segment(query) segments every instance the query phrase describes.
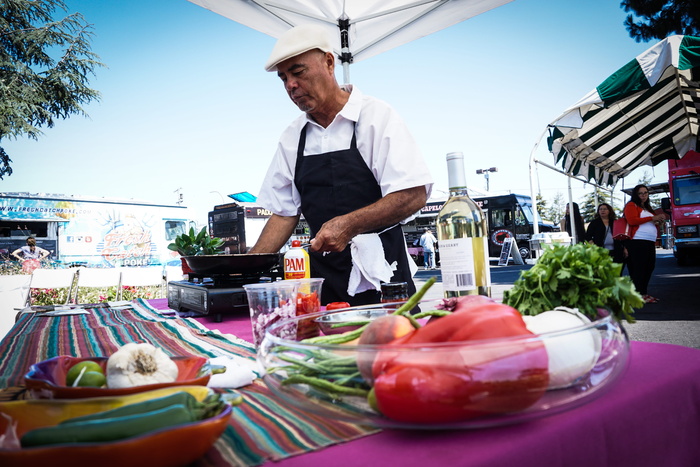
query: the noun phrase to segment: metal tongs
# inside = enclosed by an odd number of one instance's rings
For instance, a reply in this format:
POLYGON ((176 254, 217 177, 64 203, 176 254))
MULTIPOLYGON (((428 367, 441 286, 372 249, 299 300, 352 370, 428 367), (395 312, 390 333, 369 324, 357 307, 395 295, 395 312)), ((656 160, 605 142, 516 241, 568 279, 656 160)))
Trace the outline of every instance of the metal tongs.
MULTIPOLYGON (((302 248, 307 250, 307 252, 311 244, 309 243, 303 243, 299 246, 302 248)), ((331 253, 329 251, 325 251, 321 253, 323 254, 321 255, 325 256, 331 253)))

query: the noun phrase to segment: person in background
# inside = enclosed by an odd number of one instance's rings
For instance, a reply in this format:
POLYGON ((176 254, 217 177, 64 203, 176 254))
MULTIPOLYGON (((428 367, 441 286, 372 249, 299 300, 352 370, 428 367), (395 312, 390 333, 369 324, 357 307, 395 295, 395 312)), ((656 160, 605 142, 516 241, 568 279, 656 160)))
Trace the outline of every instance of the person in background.
POLYGON ((15 250, 12 254, 15 258, 21 262, 28 260, 42 260, 50 255, 49 251, 37 246, 36 243, 36 239, 33 237, 29 237, 26 241, 26 245, 19 248, 15 250))
POLYGON ((585 226, 584 221, 580 213, 579 207, 577 203, 568 203, 566 206, 565 215, 560 222, 562 230, 567 232, 572 239, 572 243, 578 243, 582 242, 585 236, 585 226), (573 208, 575 227, 576 232, 575 239, 572 233, 570 213, 570 204, 572 204, 573 208))
POLYGON ((628 253, 627 262, 628 271, 637 291, 641 294, 646 304, 660 301, 647 293, 648 285, 655 267, 656 253, 656 242, 658 235, 658 227, 665 219, 665 214, 655 214, 649 200, 649 191, 646 186, 641 184, 634 187, 630 201, 624 206, 624 216, 630 228, 630 240, 625 241, 625 247, 628 253))
POLYGON ((407 282, 409 295, 415 293, 413 278, 415 264, 409 256, 400 223, 410 220, 426 203, 432 188, 432 180, 427 165, 405 124, 394 109, 382 101, 366 95, 353 85, 339 86, 335 76, 336 59, 330 39, 321 27, 307 24, 291 28, 279 38, 265 66, 266 71, 276 72, 292 102, 303 112, 283 133, 257 199, 259 204, 273 213, 250 253, 276 253, 288 240, 302 213, 311 228, 310 250, 311 276, 325 278, 322 290, 322 303, 342 301, 355 305, 378 303, 381 299, 381 290, 349 286, 355 256, 369 260, 361 269, 374 266, 383 253, 386 264, 381 275, 392 272, 391 282, 407 282), (358 253, 361 244, 371 250, 358 253))
POLYGON ((588 225, 585 235, 585 240, 598 246, 606 248, 615 262, 624 264, 625 260, 625 250, 621 241, 613 239, 612 232, 613 226, 616 216, 612 206, 606 203, 601 203, 598 207, 594 220, 588 225))
POLYGON ((435 247, 437 240, 433 234, 431 233, 429 228, 425 228, 424 232, 420 238, 420 245, 423 249, 424 259, 424 267, 427 271, 427 269, 436 269, 435 254, 435 247))
POLYGON ((30 236, 26 241, 26 245, 15 250, 11 255, 22 263, 22 269, 24 273, 29 274, 33 273, 34 270, 40 267, 41 261, 50 255, 49 251, 39 247, 36 244, 36 239, 30 236))

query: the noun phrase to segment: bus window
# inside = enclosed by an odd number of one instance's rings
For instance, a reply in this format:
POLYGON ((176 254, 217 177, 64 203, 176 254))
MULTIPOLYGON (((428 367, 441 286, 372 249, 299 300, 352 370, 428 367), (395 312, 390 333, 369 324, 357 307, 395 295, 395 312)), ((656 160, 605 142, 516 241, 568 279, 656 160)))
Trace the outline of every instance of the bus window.
POLYGON ((184 221, 166 220, 165 225, 166 241, 173 241, 179 235, 186 233, 186 226, 184 221))
POLYGON ((525 216, 525 215, 521 209, 516 209, 515 214, 515 221, 516 225, 521 226, 523 226, 528 225, 528 221, 525 216))

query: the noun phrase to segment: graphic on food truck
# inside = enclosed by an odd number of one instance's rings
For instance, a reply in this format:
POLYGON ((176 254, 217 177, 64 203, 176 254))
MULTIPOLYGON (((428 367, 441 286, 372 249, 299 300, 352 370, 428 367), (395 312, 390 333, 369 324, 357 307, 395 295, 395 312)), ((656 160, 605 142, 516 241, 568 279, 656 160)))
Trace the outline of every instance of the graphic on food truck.
POLYGON ((0 193, 0 253, 23 245, 29 235, 36 237, 38 244, 48 245, 53 258, 64 262, 106 267, 129 266, 142 266, 166 263, 177 259, 167 246, 175 237, 189 228, 190 222, 187 218, 187 208, 180 206, 149 204, 141 202, 83 198, 69 199, 62 195, 34 195, 15 193, 0 193))
POLYGON ((512 238, 513 236, 512 232, 508 230, 504 229, 500 229, 492 232, 490 237, 492 242, 497 245, 502 246, 506 238, 512 238))
POLYGON ((141 262, 147 261, 151 254, 151 234, 142 227, 136 224, 135 219, 131 225, 119 225, 115 227, 104 236, 101 254, 107 262, 112 262, 122 259, 128 259, 141 262))

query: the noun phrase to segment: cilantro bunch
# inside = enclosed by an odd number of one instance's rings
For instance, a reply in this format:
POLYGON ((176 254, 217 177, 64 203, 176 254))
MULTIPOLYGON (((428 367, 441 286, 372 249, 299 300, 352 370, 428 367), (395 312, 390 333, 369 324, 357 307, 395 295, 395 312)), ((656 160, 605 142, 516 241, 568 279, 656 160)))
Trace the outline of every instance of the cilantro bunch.
POLYGON ((630 278, 620 276, 622 265, 614 262, 606 249, 585 242, 569 246, 555 246, 546 249, 533 267, 522 273, 510 290, 504 292, 504 303, 517 309, 524 315, 535 315, 559 306, 575 308, 593 320, 599 319, 597 308, 604 308, 612 312, 617 319, 633 323, 634 308, 641 308, 644 303, 642 297, 636 290, 630 278))

